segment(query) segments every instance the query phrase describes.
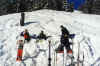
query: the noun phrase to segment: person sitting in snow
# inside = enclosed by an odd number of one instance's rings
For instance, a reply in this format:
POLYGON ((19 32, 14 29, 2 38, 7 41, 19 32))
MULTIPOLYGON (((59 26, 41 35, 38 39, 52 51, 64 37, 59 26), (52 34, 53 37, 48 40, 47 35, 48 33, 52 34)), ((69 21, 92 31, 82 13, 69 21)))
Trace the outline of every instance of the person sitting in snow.
POLYGON ((21 37, 22 35, 24 37, 24 41, 30 42, 28 41, 30 41, 30 37, 29 33, 27 29, 25 29, 25 31, 21 33, 21 37))
POLYGON ((69 34, 70 36, 68 29, 67 31, 67 27, 66 29, 63 25, 59 26, 61 27, 61 32, 62 32, 60 40, 61 44, 56 50, 57 51, 63 51, 64 47, 63 49, 64 45, 68 53, 70 49, 71 51, 69 39, 69 34))
POLYGON ((41 31, 39 35, 37 37, 40 41, 42 39, 46 40, 47 38, 47 37, 44 33, 44 31, 41 31))

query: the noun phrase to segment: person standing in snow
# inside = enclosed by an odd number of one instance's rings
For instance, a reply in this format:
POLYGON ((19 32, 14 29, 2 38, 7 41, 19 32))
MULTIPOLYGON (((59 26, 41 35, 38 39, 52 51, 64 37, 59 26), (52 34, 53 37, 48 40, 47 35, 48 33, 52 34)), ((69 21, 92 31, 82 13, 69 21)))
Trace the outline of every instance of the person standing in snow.
POLYGON ((60 40, 61 44, 58 48, 57 51, 63 51, 64 47, 64 45, 68 53, 69 50, 71 50, 70 45, 69 39, 69 35, 70 35, 68 30, 62 25, 59 27, 61 28, 61 32, 62 32, 60 40))
POLYGON ((25 29, 25 31, 21 33, 21 37, 22 35, 24 37, 24 41, 30 42, 28 41, 30 41, 30 37, 29 33, 27 29, 25 29))
POLYGON ((69 39, 69 34, 70 36, 68 29, 67 31, 67 27, 66 29, 63 25, 59 26, 61 27, 61 31, 62 33, 60 43, 61 41, 61 44, 65 46, 67 50, 70 50, 70 46, 69 39))

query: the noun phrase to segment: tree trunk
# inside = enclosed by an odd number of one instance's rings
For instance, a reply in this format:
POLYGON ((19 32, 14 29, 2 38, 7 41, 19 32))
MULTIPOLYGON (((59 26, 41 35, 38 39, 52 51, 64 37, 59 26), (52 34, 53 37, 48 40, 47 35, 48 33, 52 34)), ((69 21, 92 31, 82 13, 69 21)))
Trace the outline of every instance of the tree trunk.
POLYGON ((23 26, 24 26, 24 22, 25 16, 24 12, 21 13, 20 25, 23 26))

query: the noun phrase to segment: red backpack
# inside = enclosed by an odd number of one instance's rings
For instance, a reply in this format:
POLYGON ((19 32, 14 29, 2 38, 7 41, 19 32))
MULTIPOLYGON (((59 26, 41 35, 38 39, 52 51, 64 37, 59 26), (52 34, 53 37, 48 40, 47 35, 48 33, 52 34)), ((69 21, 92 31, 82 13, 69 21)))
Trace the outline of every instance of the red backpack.
POLYGON ((24 37, 26 40, 28 37, 28 36, 25 32, 24 37))

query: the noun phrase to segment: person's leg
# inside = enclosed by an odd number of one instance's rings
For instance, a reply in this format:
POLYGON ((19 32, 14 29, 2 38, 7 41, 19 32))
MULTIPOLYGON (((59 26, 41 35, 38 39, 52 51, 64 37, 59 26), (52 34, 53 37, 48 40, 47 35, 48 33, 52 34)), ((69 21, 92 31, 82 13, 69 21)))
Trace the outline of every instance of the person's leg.
POLYGON ((57 51, 63 51, 64 49, 64 45, 60 44, 56 50, 57 51))
POLYGON ((69 39, 66 39, 65 43, 65 47, 67 51, 71 50, 69 39))
POLYGON ((65 40, 64 42, 63 38, 62 36, 60 41, 61 43, 56 50, 57 51, 63 51, 64 50, 63 46, 64 48, 64 44, 65 40))

